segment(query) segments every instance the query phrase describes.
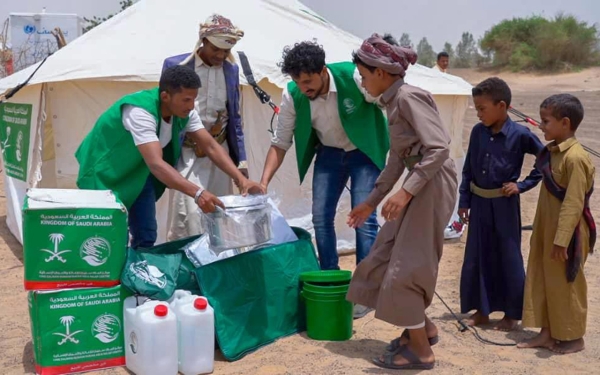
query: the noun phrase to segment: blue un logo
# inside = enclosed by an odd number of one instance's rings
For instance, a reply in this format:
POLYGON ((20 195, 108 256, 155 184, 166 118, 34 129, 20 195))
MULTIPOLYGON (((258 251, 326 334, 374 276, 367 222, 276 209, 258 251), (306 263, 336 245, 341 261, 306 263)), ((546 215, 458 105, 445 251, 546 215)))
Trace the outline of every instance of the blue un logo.
POLYGON ((37 28, 33 25, 25 25, 23 31, 24 29, 25 34, 31 34, 35 33, 36 29, 37 28))

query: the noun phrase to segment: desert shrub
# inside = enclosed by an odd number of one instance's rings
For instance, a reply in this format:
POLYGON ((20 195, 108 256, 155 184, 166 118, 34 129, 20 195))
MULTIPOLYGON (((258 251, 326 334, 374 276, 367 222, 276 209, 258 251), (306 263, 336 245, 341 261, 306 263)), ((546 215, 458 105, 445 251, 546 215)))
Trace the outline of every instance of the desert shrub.
POLYGON ((559 14, 553 19, 549 20, 539 16, 534 16, 527 18, 517 18, 503 21, 496 25, 486 32, 480 43, 482 50, 492 56, 493 65, 497 67, 506 67, 515 71, 528 70, 557 70, 594 65, 600 62, 599 44, 600 40, 597 26, 583 22, 570 15, 559 14))

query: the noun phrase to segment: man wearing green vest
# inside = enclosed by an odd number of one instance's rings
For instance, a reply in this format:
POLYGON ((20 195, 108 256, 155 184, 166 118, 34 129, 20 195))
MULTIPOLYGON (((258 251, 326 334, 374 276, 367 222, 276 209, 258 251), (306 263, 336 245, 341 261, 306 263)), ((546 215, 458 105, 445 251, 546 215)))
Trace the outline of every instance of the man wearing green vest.
POLYGON ((181 192, 191 197, 204 212, 211 212, 223 204, 216 196, 187 180, 174 168, 181 151, 181 138, 186 134, 196 143, 217 166, 231 177, 244 195, 248 193, 259 193, 264 191, 258 184, 249 180, 240 172, 227 153, 215 140, 203 126, 194 106, 200 83, 198 75, 190 67, 177 65, 165 70, 160 77, 159 87, 127 95, 119 100, 100 116, 95 125, 74 154, 80 165, 77 183, 79 189, 112 190, 128 209, 128 220, 132 249, 153 247, 157 237, 156 202, 167 187, 181 192))
MULTIPOLYGON (((334 221, 338 202, 347 182, 351 180, 351 201, 352 207, 364 201, 374 187, 375 182, 384 166, 389 148, 389 140, 386 120, 381 110, 375 103, 376 99, 369 96, 361 87, 361 80, 354 64, 346 62, 325 65, 325 53, 321 46, 312 42, 303 42, 284 49, 281 70, 293 79, 284 91, 277 126, 266 160, 261 182, 265 189, 280 166, 288 149, 295 143, 300 182, 302 182, 316 153, 313 180, 313 197, 312 216, 321 269, 339 269, 334 221)), ((368 254, 377 234, 378 225, 375 212, 356 233, 357 264, 368 254)))

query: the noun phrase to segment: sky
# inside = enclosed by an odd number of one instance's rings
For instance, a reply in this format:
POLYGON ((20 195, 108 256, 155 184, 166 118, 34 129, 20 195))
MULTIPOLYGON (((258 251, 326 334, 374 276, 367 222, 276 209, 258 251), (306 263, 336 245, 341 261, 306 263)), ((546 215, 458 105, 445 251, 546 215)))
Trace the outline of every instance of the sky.
MULTIPOLYGON (((463 32, 470 31, 477 40, 496 23, 504 19, 537 15, 553 17, 560 11, 577 16, 581 20, 600 24, 600 0, 412 0, 300 0, 306 5, 335 25, 364 39, 374 32, 389 32, 398 37, 404 32, 408 33, 415 45, 425 36, 436 51, 440 51, 447 40, 455 47, 463 32)), ((11 12, 40 12, 44 6, 47 13, 75 13, 82 16, 90 17, 94 15, 104 16, 120 9, 119 0, 0 0, 0 21, 6 19, 11 12)), ((164 0, 167 5, 169 0, 164 0)))

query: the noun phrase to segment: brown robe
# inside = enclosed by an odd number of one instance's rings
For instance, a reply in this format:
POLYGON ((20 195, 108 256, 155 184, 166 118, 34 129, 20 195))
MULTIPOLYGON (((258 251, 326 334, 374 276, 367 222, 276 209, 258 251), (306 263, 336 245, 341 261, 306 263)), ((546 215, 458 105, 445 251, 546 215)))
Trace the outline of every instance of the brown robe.
POLYGON ((430 93, 399 80, 382 95, 382 102, 386 105, 391 143, 388 161, 366 203, 376 207, 391 190, 404 171, 404 158, 421 153, 423 157, 408 174, 402 187, 414 197, 402 211, 398 219, 386 222, 381 229, 369 255, 357 266, 347 296, 347 300, 376 309, 375 317, 398 326, 414 326, 424 322, 426 309, 432 301, 438 274, 438 265, 442 255, 445 229, 455 207, 457 186, 457 174, 454 162, 449 155, 450 136, 439 115, 436 105, 430 93))
POLYGON ((556 183, 567 191, 562 202, 550 193, 543 183, 541 188, 531 237, 526 279, 522 327, 549 328, 553 339, 561 341, 569 341, 581 338, 586 334, 588 305, 587 292, 587 285, 584 267, 590 248, 590 230, 583 217, 586 192, 592 188, 595 174, 595 168, 588 154, 574 137, 559 144, 551 143, 548 147, 551 153, 550 159, 552 176, 556 183), (565 262, 553 260, 551 256, 554 245, 568 248, 577 225, 579 228, 582 257, 579 270, 573 282, 568 282, 565 262))

